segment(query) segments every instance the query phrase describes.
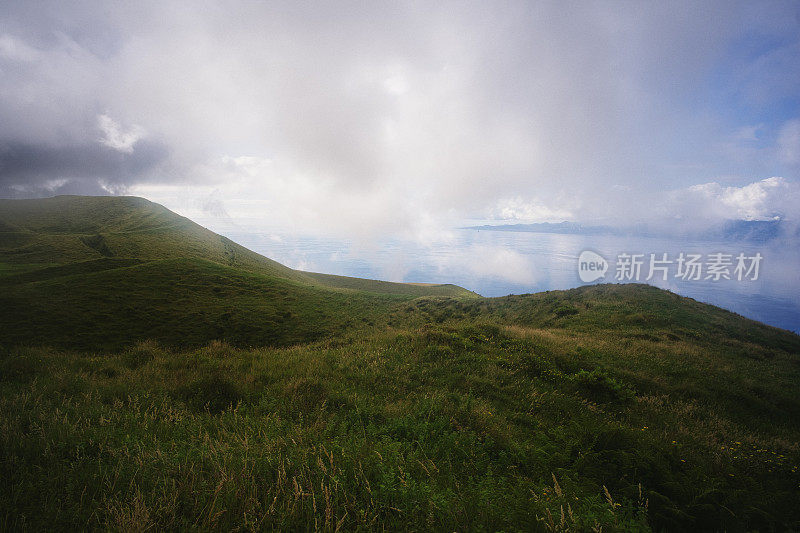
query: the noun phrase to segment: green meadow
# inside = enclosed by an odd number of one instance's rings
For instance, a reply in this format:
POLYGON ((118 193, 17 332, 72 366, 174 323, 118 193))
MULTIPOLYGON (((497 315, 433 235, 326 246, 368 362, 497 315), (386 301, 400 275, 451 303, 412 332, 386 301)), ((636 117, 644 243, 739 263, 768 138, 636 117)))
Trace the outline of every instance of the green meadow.
POLYGON ((300 272, 281 266, 144 199, 121 197, 58 197, 44 200, 0 200, 0 528, 7 530, 152 530, 685 531, 792 531, 800 528, 800 337, 711 306, 645 285, 608 285, 488 299, 453 285, 412 285, 300 272))

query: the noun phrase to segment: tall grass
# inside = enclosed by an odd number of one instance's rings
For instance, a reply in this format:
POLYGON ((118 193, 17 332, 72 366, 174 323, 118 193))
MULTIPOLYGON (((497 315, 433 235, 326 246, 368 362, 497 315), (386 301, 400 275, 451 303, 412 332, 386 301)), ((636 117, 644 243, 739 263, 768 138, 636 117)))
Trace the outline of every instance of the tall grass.
POLYGON ((377 529, 603 531, 794 528, 800 518, 792 504, 798 494, 796 424, 761 425, 758 413, 732 412, 702 386, 715 375, 687 372, 699 393, 687 396, 677 384, 659 383, 660 377, 630 364, 621 373, 609 359, 603 340, 465 322, 398 330, 287 348, 239 349, 218 341, 194 350, 170 350, 148 341, 118 353, 85 353, 26 348, 3 355, 0 388, 0 464, 4 484, 0 492, 0 523, 5 529, 92 528, 127 530, 166 529, 305 529, 322 530, 377 529))

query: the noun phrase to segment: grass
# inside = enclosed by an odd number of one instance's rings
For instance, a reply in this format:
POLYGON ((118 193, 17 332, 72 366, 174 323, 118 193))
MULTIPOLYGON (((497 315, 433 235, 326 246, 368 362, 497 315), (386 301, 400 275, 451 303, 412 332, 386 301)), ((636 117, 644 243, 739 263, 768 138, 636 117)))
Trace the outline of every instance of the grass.
POLYGON ((326 274, 305 272, 314 282, 326 287, 348 289, 386 294, 420 297, 433 295, 451 297, 477 297, 477 294, 453 284, 429 284, 397 283, 326 274))
POLYGON ((242 270, 199 259, 170 259, 138 263, 104 260, 38 270, 17 276, 32 280, 26 283, 6 282, 0 301, 0 315, 5 326, 0 333, 0 341, 8 345, 31 343, 31 339, 45 339, 52 347, 120 349, 142 338, 150 338, 171 346, 194 346, 217 338, 239 346, 266 345, 287 345, 312 341, 368 325, 397 302, 409 300, 407 295, 379 294, 342 289, 332 289, 242 270))
MULTIPOLYGON (((290 271, 220 259, 211 246, 207 255, 194 255, 186 242, 165 257, 131 255, 134 232, 163 228, 165 220, 151 204, 142 204, 145 214, 122 209, 119 221, 100 212, 53 225, 53 216, 0 213, 0 229, 75 237, 95 215, 102 225, 85 234, 105 237, 80 243, 91 257, 64 261, 66 245, 52 252, 5 240, 0 266, 0 529, 223 530, 300 530, 761 531, 800 529, 800 425, 800 337, 649 286, 608 285, 501 298, 480 298, 454 286, 411 286, 290 271)), ((182 230, 173 229, 165 242, 181 240, 182 230)))
MULTIPOLYGON (((3 480, 1 523, 7 528, 98 528, 307 529, 580 530, 603 526, 604 530, 795 529, 800 523, 797 501, 798 429, 781 401, 783 384, 771 382, 773 374, 796 367, 786 353, 779 369, 750 376, 764 383, 760 394, 774 418, 765 422, 760 411, 732 411, 710 385, 728 376, 724 367, 687 373, 683 383, 671 383, 634 366, 638 380, 614 368, 612 357, 572 361, 576 353, 601 350, 602 343, 589 337, 552 334, 509 326, 476 326, 467 321, 359 335, 288 348, 237 349, 219 341, 194 350, 170 350, 150 341, 117 353, 64 352, 45 348, 12 350, 3 357, 0 410, 3 480), (685 387, 701 392, 687 396, 685 387)), ((656 341, 640 340, 643 345, 656 349, 656 341)))

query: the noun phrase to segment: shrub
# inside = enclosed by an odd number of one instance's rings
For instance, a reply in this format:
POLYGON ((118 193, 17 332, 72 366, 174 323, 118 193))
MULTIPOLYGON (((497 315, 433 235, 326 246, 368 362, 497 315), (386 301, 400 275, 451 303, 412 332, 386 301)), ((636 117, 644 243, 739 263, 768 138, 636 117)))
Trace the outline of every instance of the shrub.
POLYGON ((448 346, 436 345, 429 345, 423 349, 422 354, 422 358, 431 360, 446 359, 453 358, 454 352, 452 348, 448 346))
POLYGON ((557 317, 563 317, 578 314, 579 310, 575 306, 566 304, 562 304, 555 308, 554 313, 557 317))
POLYGON ((125 350, 122 355, 122 361, 125 367, 132 369, 136 369, 150 362, 158 355, 164 352, 155 341, 151 340, 141 341, 125 350))
POLYGON ((601 369, 595 369, 591 371, 581 370, 571 378, 577 384, 582 393, 587 396, 590 400, 602 403, 605 402, 622 402, 632 400, 634 396, 634 391, 626 384, 614 378, 609 376, 601 369))
POLYGON ((293 412, 308 413, 324 404, 328 396, 327 388, 322 384, 316 381, 305 378, 297 378, 286 385, 285 392, 289 400, 289 406, 293 412))
POLYGON ((554 369, 551 363, 544 358, 532 353, 521 355, 519 362, 520 368, 529 376, 536 377, 540 377, 552 374, 554 369))
POLYGON ((0 381, 6 381, 23 383, 31 381, 42 369, 42 360, 39 354, 35 350, 27 349, 0 360, 0 381))
POLYGON ((115 378, 118 374, 118 372, 116 368, 109 366, 105 366, 107 367, 104 367, 99 370, 99 374, 107 378, 115 378))
POLYGON ((200 350, 200 353, 205 354, 211 358, 217 358, 222 359, 230 357, 234 351, 233 347, 226 342, 218 340, 213 340, 205 347, 200 350))
POLYGON ((216 374, 212 374, 197 379, 191 383, 180 388, 178 393, 191 408, 196 411, 207 411, 213 414, 218 414, 242 400, 242 395, 236 385, 228 379, 216 374))

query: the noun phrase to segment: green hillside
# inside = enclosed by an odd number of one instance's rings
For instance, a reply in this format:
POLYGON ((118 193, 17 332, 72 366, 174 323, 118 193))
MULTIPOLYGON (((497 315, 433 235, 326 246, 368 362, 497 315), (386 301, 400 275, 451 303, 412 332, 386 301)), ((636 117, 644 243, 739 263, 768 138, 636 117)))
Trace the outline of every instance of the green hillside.
POLYGON ((217 338, 240 346, 259 345, 284 345, 311 341, 372 322, 399 300, 431 295, 476 296, 455 285, 422 286, 298 272, 257 254, 162 207, 139 197, 60 197, 33 200, 0 200, 0 318, 0 342, 7 344, 28 343, 40 338, 52 345, 75 348, 120 348, 147 338, 174 346, 198 345, 217 338))
POLYGON ((398 297, 359 292, 326 289, 288 279, 245 271, 205 260, 181 258, 149 261, 133 264, 126 260, 101 260, 45 269, 11 277, 0 284, 6 290, 0 298, 4 327, 0 339, 9 344, 27 343, 32 339, 47 339, 48 344, 67 347, 117 349, 143 339, 154 339, 172 346, 195 346, 217 338, 238 345, 286 345, 312 341, 361 325, 398 302, 398 297), (30 279, 37 275, 43 279, 15 285, 16 279, 30 279))
POLYGON ((36 268, 44 265, 69 263, 107 258, 136 259, 144 261, 183 258, 201 259, 252 272, 333 288, 353 288, 373 292, 397 294, 458 296, 473 294, 455 285, 420 286, 305 273, 293 270, 247 249, 234 242, 174 213, 160 205, 139 197, 110 197, 58 196, 54 198, 22 200, 0 200, 0 273, 36 268))
POLYGON ((477 294, 452 284, 421 284, 397 283, 318 273, 303 272, 318 284, 326 287, 350 289, 360 291, 376 292, 386 294, 419 296, 418 297, 434 295, 452 297, 475 297, 477 294))
POLYGON ((606 285, 486 299, 454 286, 409 285, 293 271, 248 251, 145 200, 68 198, 0 204, 0 395, 0 530, 199 530, 638 531, 800 531, 800 336, 647 285, 606 285))
POLYGON ((0 262, 15 264, 29 264, 64 263, 100 259, 106 257, 151 260, 174 258, 199 258, 243 269, 294 279, 304 279, 300 274, 278 263, 263 257, 172 212, 160 205, 135 197, 93 197, 60 196, 52 198, 25 200, 0 200, 0 262))

